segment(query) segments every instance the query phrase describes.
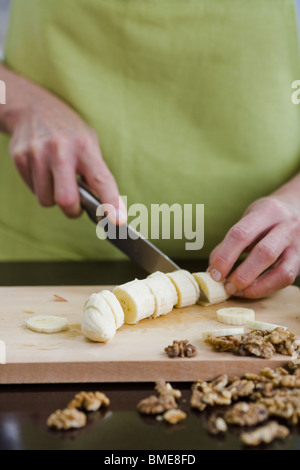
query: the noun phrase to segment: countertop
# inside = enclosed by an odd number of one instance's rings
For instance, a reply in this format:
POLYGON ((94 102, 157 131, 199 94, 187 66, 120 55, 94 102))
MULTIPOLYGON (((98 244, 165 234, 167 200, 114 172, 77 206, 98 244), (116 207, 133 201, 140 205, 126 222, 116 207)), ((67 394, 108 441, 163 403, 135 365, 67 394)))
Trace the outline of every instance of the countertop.
MULTIPOLYGON (((153 393, 154 383, 132 384, 81 384, 73 385, 2 385, 0 389, 0 450, 43 449, 91 449, 107 451, 112 450, 137 450, 141 449, 161 451, 172 450, 185 450, 192 454, 194 450, 216 450, 243 449, 238 436, 240 431, 233 428, 222 437, 213 437, 207 433, 207 412, 200 413, 190 408, 191 383, 171 384, 183 391, 179 406, 189 414, 186 420, 176 425, 172 425, 159 421, 154 417, 144 417, 136 411, 137 402, 153 393), (107 394, 112 402, 110 407, 88 415, 88 425, 79 431, 55 432, 46 428, 47 417, 57 409, 65 407, 75 394, 81 390, 90 391, 100 390, 107 394)), ((71 285, 120 284, 136 277, 143 278, 147 274, 130 262, 70 262, 54 263, 0 263, 0 286, 41 285, 71 285)), ((300 449, 300 426, 283 442, 277 441, 263 449, 300 449)), ((177 261, 181 267, 194 271, 206 270, 207 263, 177 261)))

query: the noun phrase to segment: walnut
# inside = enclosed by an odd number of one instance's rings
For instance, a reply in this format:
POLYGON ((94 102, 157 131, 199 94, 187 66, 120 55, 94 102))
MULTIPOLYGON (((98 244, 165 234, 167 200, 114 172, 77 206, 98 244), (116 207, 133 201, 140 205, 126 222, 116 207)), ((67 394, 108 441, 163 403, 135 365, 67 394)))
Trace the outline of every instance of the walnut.
POLYGON ((293 388, 300 388, 300 375, 299 377, 294 375, 288 375, 281 377, 280 384, 282 387, 293 388))
POLYGON ((247 334, 242 336, 240 344, 238 350, 238 354, 243 356, 246 355, 253 355, 259 357, 265 358, 266 359, 270 359, 273 355, 275 351, 274 346, 270 343, 266 341, 264 337, 252 334, 247 334))
POLYGON ((192 408, 199 409, 197 410, 202 411, 207 407, 207 403, 204 403, 203 398, 204 393, 196 389, 193 389, 192 391, 192 395, 190 400, 190 404, 192 408))
POLYGON ((85 414, 81 412, 75 408, 71 409, 58 410, 54 413, 50 415, 47 421, 47 426, 54 428, 57 430, 65 430, 82 428, 86 425, 87 419, 85 414))
POLYGON ((211 346, 216 350, 222 352, 233 352, 237 351, 240 343, 240 339, 238 337, 234 336, 217 337, 213 337, 209 335, 205 340, 205 343, 209 344, 211 346))
POLYGON ((180 390, 176 389, 173 389, 170 383, 166 383, 163 379, 158 379, 156 382, 155 389, 161 397, 167 395, 172 396, 175 398, 180 398, 182 394, 181 394, 180 390))
POLYGON ((226 432, 227 430, 227 425, 224 419, 216 413, 211 413, 211 414, 208 419, 207 424, 208 428, 208 432, 213 435, 215 435, 226 432))
POLYGON ((266 338, 266 340, 275 346, 276 352, 285 355, 291 356, 295 353, 294 340, 295 336, 290 330, 279 327, 271 332, 266 338))
POLYGON ((270 398, 263 398, 258 402, 264 405, 268 411, 269 415, 280 417, 284 419, 291 419, 294 413, 294 408, 292 404, 288 401, 287 401, 286 397, 274 397, 270 398))
POLYGON ((249 334, 257 336, 260 336, 264 337, 269 335, 271 333, 267 330, 251 330, 249 334))
POLYGON ((256 401, 263 397, 269 397, 273 395, 274 391, 274 386, 272 382, 260 382, 255 384, 255 390, 249 397, 251 401, 256 401))
POLYGON ((228 382, 228 378, 227 374, 222 374, 224 375, 219 376, 209 384, 209 387, 218 392, 221 391, 227 386, 228 382))
POLYGON ((170 395, 159 396, 151 395, 151 396, 142 400, 138 403, 137 408, 140 413, 149 415, 150 414, 159 414, 163 413, 168 410, 173 409, 178 407, 174 396, 170 395))
POLYGON ((179 357, 183 358, 184 357, 193 357, 197 355, 197 350, 195 346, 194 346, 187 340, 180 341, 174 340, 172 345, 166 346, 165 351, 170 358, 179 357))
POLYGON ((279 417, 284 419, 289 420, 290 424, 295 425, 299 423, 300 419, 300 390, 298 389, 287 390, 283 389, 278 389, 280 390, 276 390, 273 396, 268 398, 266 397, 260 399, 259 402, 264 405, 267 409, 269 414, 273 416, 279 417))
POLYGON ((186 419, 187 416, 186 413, 181 410, 177 409, 171 409, 167 411, 166 411, 163 416, 164 420, 171 424, 176 424, 181 421, 185 419, 186 419))
POLYGON ((269 418, 268 412, 266 407, 262 403, 257 404, 255 403, 239 402, 226 412, 224 417, 227 423, 242 426, 253 426, 264 421, 269 418))
POLYGON ((287 365, 287 368, 296 375, 300 375, 300 365, 295 363, 295 362, 290 361, 287 365))
POLYGON ((231 404, 231 393, 225 388, 228 383, 228 376, 225 374, 218 377, 211 382, 202 381, 200 380, 194 383, 192 387, 193 392, 191 400, 191 406, 200 410, 201 411, 208 405, 212 406, 215 405, 227 405, 231 404))
POLYGON ((83 409, 86 411, 95 411, 99 410, 102 405, 106 406, 106 407, 110 405, 110 401, 106 395, 100 392, 81 392, 76 394, 73 400, 66 406, 70 409, 76 408, 83 409))
POLYGON ((245 432, 241 434, 241 440, 245 445, 250 446, 257 446, 263 443, 268 444, 277 439, 283 439, 289 435, 289 430, 287 427, 280 425, 275 421, 272 421, 267 424, 258 428, 251 432, 245 432))
POLYGON ((298 367, 298 368, 294 370, 294 376, 300 377, 300 367, 298 367))
POLYGON ((295 337, 295 336, 290 330, 279 327, 275 329, 268 335, 268 341, 270 341, 273 345, 277 345, 289 339, 291 339, 295 337))
POLYGON ((250 380, 256 382, 268 382, 269 380, 261 375, 259 372, 259 374, 253 373, 245 373, 243 377, 247 380, 250 380))
POLYGON ((281 377, 285 375, 288 375, 288 371, 282 367, 280 367, 276 369, 266 368, 262 369, 260 372, 261 375, 269 379, 273 379, 281 377))
POLYGON ((211 406, 216 405, 230 405, 231 403, 231 394, 229 391, 225 390, 218 392, 212 390, 212 391, 205 393, 204 394, 202 399, 204 403, 205 403, 211 406))
POLYGON ((158 392, 159 396, 152 395, 149 397, 142 400, 138 403, 137 407, 140 412, 144 414, 159 414, 171 409, 178 408, 176 398, 180 398, 181 394, 180 390, 173 389, 170 383, 166 383, 163 379, 159 379, 156 381, 155 390, 158 392))
POLYGON ((227 390, 231 392, 231 394, 232 400, 236 400, 242 397, 247 397, 251 395, 255 388, 255 386, 254 382, 250 380, 245 380, 237 379, 231 383, 227 388, 227 390))

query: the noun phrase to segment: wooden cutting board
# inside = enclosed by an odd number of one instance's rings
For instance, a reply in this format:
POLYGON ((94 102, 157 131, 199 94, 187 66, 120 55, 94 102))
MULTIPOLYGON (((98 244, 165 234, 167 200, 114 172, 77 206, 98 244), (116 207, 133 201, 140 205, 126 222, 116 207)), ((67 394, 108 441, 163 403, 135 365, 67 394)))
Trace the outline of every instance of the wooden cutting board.
POLYGON ((216 309, 227 306, 243 306, 255 309, 257 320, 275 323, 287 326, 300 338, 300 291, 298 287, 291 286, 263 300, 253 301, 229 300, 216 306, 206 307, 195 306, 174 310, 165 316, 154 319, 145 319, 137 325, 123 325, 109 343, 103 344, 90 342, 81 334, 80 327, 82 311, 85 300, 92 292, 98 292, 105 287, 96 286, 74 286, 70 287, 18 287, 0 288, 0 340, 4 341, 6 346, 6 364, 0 366, 0 384, 48 383, 129 382, 151 382, 160 377, 170 381, 193 381, 197 379, 211 379, 219 374, 240 375, 248 371, 257 371, 264 367, 275 367, 287 362, 290 358, 276 354, 272 359, 268 360, 251 357, 237 357, 232 354, 215 352, 201 340, 201 331, 212 327, 216 328, 222 325, 216 321, 216 309), (69 329, 63 332, 49 335, 35 333, 25 328, 24 321, 34 314, 51 314, 64 316, 69 319, 69 329), (198 349, 198 355, 193 358, 168 358, 163 349, 175 340, 189 339, 198 349), (57 301, 54 295, 62 296, 67 302, 57 301))

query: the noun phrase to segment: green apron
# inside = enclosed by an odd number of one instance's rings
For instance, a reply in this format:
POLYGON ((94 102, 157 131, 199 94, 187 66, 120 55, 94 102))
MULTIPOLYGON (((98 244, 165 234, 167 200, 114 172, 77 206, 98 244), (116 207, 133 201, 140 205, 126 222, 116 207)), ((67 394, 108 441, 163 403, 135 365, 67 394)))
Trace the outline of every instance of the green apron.
MULTIPOLYGON (((267 195, 294 175, 300 168, 300 107, 291 103, 292 81, 300 78, 294 0, 14 0, 5 56, 7 66, 50 90, 72 106, 99 134, 103 155, 119 186, 121 194, 128 196, 128 204, 143 203, 149 208, 151 204, 205 204, 205 240, 203 250, 185 251, 186 240, 155 240, 156 244, 173 257, 205 258, 254 199, 267 195)), ((21 181, 8 154, 8 137, 1 135, 0 192, 0 260, 55 259, 111 259, 123 256, 107 242, 98 240, 95 228, 85 216, 75 221, 67 219, 58 208, 44 209, 21 181)))

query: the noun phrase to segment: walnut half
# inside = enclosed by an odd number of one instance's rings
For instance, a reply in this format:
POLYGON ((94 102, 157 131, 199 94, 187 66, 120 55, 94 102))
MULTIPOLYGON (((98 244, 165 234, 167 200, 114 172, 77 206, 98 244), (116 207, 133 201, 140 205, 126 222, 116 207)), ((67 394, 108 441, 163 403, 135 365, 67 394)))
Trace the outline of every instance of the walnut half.
POLYGON ((188 340, 182 340, 180 341, 174 340, 172 345, 170 345, 165 348, 165 352, 166 352, 169 358, 180 357, 182 358, 187 357, 193 357, 197 355, 197 351, 196 347, 191 344, 188 340))
POLYGON ((58 410, 49 416, 47 422, 47 426, 54 428, 57 430, 62 430, 77 429, 81 428, 85 426, 87 421, 86 415, 74 408, 75 409, 70 409, 58 410))
POLYGON ((110 405, 110 401, 108 397, 104 394, 100 392, 81 392, 76 394, 73 400, 68 404, 67 408, 72 409, 76 408, 83 409, 86 411, 95 411, 99 410, 102 405, 106 406, 106 407, 110 405))
POLYGON ((272 421, 267 424, 258 428, 251 432, 245 432, 241 434, 241 440, 245 445, 250 446, 257 446, 263 443, 269 444, 276 439, 283 439, 289 435, 290 431, 286 426, 279 425, 276 421, 272 421))

